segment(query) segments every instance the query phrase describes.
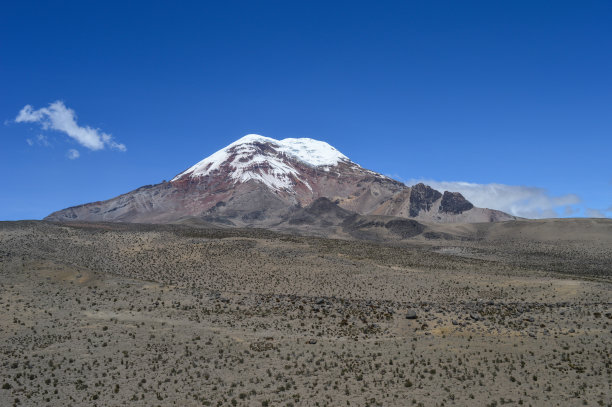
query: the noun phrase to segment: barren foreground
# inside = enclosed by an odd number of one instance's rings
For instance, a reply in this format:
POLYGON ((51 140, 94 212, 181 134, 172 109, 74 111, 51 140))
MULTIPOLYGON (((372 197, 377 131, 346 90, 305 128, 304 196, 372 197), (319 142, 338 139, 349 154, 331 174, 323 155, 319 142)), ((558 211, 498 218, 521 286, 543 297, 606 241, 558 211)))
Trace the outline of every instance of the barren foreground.
POLYGON ((44 222, 0 222, 0 405, 212 405, 272 406, 547 405, 612 405, 612 222, 595 221, 588 223, 541 224, 514 222, 487 230, 447 230, 430 236, 388 244, 294 236, 249 229, 200 229, 187 226, 156 226, 113 224, 56 224, 44 222))

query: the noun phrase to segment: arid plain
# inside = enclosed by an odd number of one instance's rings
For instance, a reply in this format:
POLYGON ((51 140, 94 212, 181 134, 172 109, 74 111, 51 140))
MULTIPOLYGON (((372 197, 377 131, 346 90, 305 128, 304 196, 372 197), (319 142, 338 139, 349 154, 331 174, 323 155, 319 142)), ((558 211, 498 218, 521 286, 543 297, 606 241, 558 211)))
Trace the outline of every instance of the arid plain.
POLYGON ((322 238, 253 229, 206 228, 193 225, 156 225, 31 222, 0 222, 0 405, 320 406, 564 405, 612 405, 612 220, 573 220, 520 221, 465 225, 434 225, 418 236, 381 243, 370 230, 362 241, 341 233, 322 238))

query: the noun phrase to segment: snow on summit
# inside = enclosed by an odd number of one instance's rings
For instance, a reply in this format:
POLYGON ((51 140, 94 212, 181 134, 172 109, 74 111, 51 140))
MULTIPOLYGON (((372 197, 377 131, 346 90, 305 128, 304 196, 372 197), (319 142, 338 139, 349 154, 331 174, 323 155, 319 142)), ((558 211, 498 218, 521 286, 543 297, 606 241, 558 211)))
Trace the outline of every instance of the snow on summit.
POLYGON ((277 151, 293 156, 301 161, 313 166, 331 166, 335 165, 342 160, 350 160, 346 156, 341 153, 332 146, 325 142, 307 138, 288 138, 279 140, 255 134, 249 134, 234 142, 221 151, 226 150, 234 146, 245 145, 251 145, 254 143, 266 143, 274 145, 277 151))
POLYGON ((288 154, 296 157, 300 160, 314 166, 333 166, 344 160, 350 160, 328 143, 308 138, 287 138, 277 142, 281 146, 280 150, 288 154))
POLYGON ((293 159, 314 167, 321 167, 325 170, 341 162, 350 160, 328 143, 308 138, 288 138, 280 140, 250 133, 211 155, 175 177, 172 181, 185 177, 202 177, 210 174, 228 164, 232 169, 230 176, 237 181, 245 182, 252 179, 259 181, 275 189, 290 189, 292 184, 291 176, 299 177, 298 172, 286 158, 293 159), (261 149, 262 144, 271 147, 271 149, 261 149))

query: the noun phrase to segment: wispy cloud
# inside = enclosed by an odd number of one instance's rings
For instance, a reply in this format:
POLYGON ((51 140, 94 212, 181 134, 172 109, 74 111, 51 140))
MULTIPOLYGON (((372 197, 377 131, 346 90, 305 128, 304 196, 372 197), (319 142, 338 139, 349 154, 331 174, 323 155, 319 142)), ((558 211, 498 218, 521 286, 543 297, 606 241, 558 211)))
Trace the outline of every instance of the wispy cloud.
POLYGON ((80 157, 80 154, 78 150, 74 149, 69 149, 66 154, 67 158, 72 160, 76 159, 80 157))
POLYGON ((26 139, 26 141, 29 146, 33 146, 36 144, 40 146, 48 147, 52 145, 51 144, 47 136, 43 135, 44 134, 39 134, 35 139, 29 138, 26 139))
POLYGON ((591 208, 587 208, 585 211, 585 213, 587 217, 596 218, 605 218, 606 216, 602 210, 591 208))
POLYGON ((42 134, 39 134, 37 137, 37 142, 41 145, 47 147, 51 145, 48 139, 48 137, 42 134))
POLYGON ((569 206, 570 205, 563 207, 563 215, 568 216, 568 217, 572 215, 578 214, 580 211, 580 209, 575 207, 569 206))
POLYGON ((536 187, 509 185, 493 183, 489 184, 482 184, 462 182, 424 180, 413 180, 405 182, 409 185, 421 182, 441 191, 448 191, 459 192, 476 206, 500 210, 517 216, 531 218, 558 217, 561 210, 567 215, 578 211, 571 206, 580 203, 581 199, 575 194, 569 194, 558 196, 553 196, 545 189, 536 187))
POLYGON ((597 218, 612 218, 612 205, 610 205, 610 206, 604 209, 600 207, 601 208, 584 208, 584 214, 586 217, 597 218))
POLYGON ((114 141, 111 135, 103 132, 99 129, 95 129, 88 126, 79 126, 77 123, 77 117, 75 111, 69 108, 61 101, 57 101, 52 103, 47 107, 35 110, 31 105, 26 105, 19 113, 15 120, 18 123, 37 123, 41 125, 44 130, 50 129, 62 132, 69 136, 81 145, 91 150, 100 150, 107 147, 121 151, 126 151, 126 145, 114 141))

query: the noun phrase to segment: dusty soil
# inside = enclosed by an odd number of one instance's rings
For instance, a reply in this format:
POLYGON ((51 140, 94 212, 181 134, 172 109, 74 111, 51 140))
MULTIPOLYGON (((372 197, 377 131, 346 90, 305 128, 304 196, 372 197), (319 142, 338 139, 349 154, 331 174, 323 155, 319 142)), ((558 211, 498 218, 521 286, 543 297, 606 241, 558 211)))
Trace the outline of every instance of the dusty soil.
POLYGON ((433 234, 390 244, 289 235, 254 229, 205 229, 179 225, 59 224, 44 222, 0 222, 0 405, 109 405, 314 406, 571 405, 612 405, 612 249, 609 223, 583 226, 515 223, 482 232, 479 226, 450 226, 433 234), (405 318, 413 311, 417 319, 405 318))

